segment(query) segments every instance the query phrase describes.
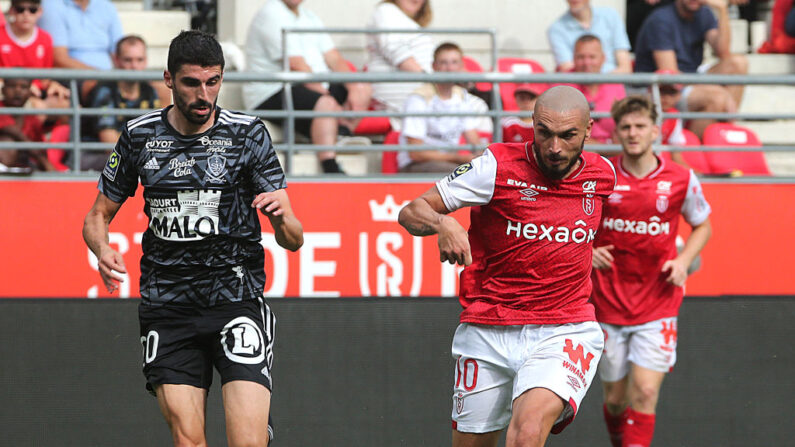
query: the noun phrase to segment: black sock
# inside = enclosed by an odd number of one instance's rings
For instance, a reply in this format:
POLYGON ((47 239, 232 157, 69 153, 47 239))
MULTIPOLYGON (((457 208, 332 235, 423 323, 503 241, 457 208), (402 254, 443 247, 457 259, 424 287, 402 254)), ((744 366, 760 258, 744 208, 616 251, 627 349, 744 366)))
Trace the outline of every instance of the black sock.
POLYGON ((335 158, 329 158, 331 159, 322 160, 321 163, 322 169, 324 173, 345 173, 340 167, 337 162, 335 158))

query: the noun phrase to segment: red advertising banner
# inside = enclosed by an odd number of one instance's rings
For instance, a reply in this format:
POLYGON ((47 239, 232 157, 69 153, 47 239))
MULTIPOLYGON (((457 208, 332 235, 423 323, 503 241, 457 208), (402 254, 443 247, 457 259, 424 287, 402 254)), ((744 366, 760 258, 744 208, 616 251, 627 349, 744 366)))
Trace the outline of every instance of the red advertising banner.
MULTIPOLYGON (((268 277, 265 295, 315 297, 406 296, 456 296, 458 267, 439 263, 435 237, 417 238, 408 234, 396 221, 401 205, 426 191, 432 185, 415 183, 331 183, 291 182, 288 190, 295 212, 304 225, 305 244, 297 253, 286 252, 276 244, 267 219, 261 218, 268 277)), ((94 182, 2 181, 0 185, 0 221, 4 227, 0 235, 0 297, 108 297, 96 269, 96 260, 83 243, 81 232, 83 220, 97 193, 94 182)), ((795 295, 795 283, 791 278, 795 257, 795 233, 791 230, 795 215, 795 184, 704 184, 705 193, 713 208, 713 237, 702 255, 702 268, 688 280, 687 295, 795 295)), ((126 202, 110 226, 110 242, 124 257, 128 270, 127 277, 116 297, 138 297, 139 260, 141 256, 141 237, 147 226, 140 193, 126 202)), ((462 210, 454 214, 464 225, 468 225, 468 211, 462 210)))

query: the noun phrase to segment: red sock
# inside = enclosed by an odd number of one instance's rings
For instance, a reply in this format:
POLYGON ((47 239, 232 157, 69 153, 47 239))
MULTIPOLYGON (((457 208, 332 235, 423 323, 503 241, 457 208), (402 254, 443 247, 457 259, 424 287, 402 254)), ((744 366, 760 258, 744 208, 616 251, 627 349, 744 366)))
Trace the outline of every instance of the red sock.
POLYGON ((608 433, 613 447, 621 447, 626 421, 626 409, 621 413, 617 415, 614 415, 607 410, 607 406, 603 404, 603 413, 607 428, 608 433))
POLYGON ((624 434, 622 447, 649 447, 652 440, 656 418, 655 414, 638 413, 629 407, 626 412, 626 424, 624 434))

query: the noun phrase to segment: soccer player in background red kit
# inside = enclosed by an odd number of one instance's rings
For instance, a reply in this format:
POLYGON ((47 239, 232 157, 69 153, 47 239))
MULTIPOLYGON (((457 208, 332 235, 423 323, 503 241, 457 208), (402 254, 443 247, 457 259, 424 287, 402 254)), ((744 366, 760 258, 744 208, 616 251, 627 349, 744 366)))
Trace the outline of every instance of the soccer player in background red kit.
POLYGON ((602 224, 594 244, 592 280, 594 286, 591 300, 595 306, 597 318, 605 332, 605 348, 597 370, 604 387, 604 415, 611 441, 614 447, 647 447, 651 443, 655 422, 655 409, 664 375, 674 366, 676 358, 677 316, 683 297, 683 288, 690 265, 705 245, 711 234, 710 207, 703 195, 700 183, 693 172, 655 155, 651 147, 659 133, 656 110, 648 97, 632 96, 616 102, 610 111, 616 124, 614 139, 622 145, 622 153, 611 160, 618 171, 617 186, 604 207, 602 224), (675 244, 680 216, 693 228, 682 251, 678 255, 675 244))
POLYGON ((456 361, 452 417, 454 447, 496 447, 501 431, 507 427, 506 446, 543 446, 550 432, 560 432, 574 417, 578 407, 594 377, 603 346, 603 336, 589 302, 592 242, 600 221, 603 201, 613 190, 617 174, 609 161, 595 154, 583 152, 584 141, 589 137, 592 122, 587 101, 577 89, 562 85, 543 92, 534 108, 535 142, 492 144, 481 156, 460 167, 402 210, 398 221, 414 236, 437 234, 441 260, 466 266, 461 276, 460 299, 463 309, 453 341, 452 353, 456 361), (470 232, 447 214, 465 206, 472 206, 470 232))

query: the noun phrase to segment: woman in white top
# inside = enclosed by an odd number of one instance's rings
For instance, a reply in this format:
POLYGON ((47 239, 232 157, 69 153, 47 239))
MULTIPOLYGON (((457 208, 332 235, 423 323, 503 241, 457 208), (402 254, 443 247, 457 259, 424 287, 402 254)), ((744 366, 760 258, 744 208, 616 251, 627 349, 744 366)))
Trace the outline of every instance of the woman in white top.
MULTIPOLYGON (((410 34, 385 32, 381 34, 369 34, 367 48, 369 57, 366 69, 370 72, 394 72, 398 71, 415 72, 430 72, 433 59, 433 45, 429 35, 425 33, 410 34)), ((368 28, 377 29, 415 29, 420 30, 430 23, 432 16, 430 0, 383 0, 375 9, 368 23, 368 28)), ((386 111, 401 111, 405 100, 409 94, 419 87, 421 83, 373 83, 373 97, 386 111)), ((393 118, 391 122, 394 129, 399 130, 401 120, 393 118)))

